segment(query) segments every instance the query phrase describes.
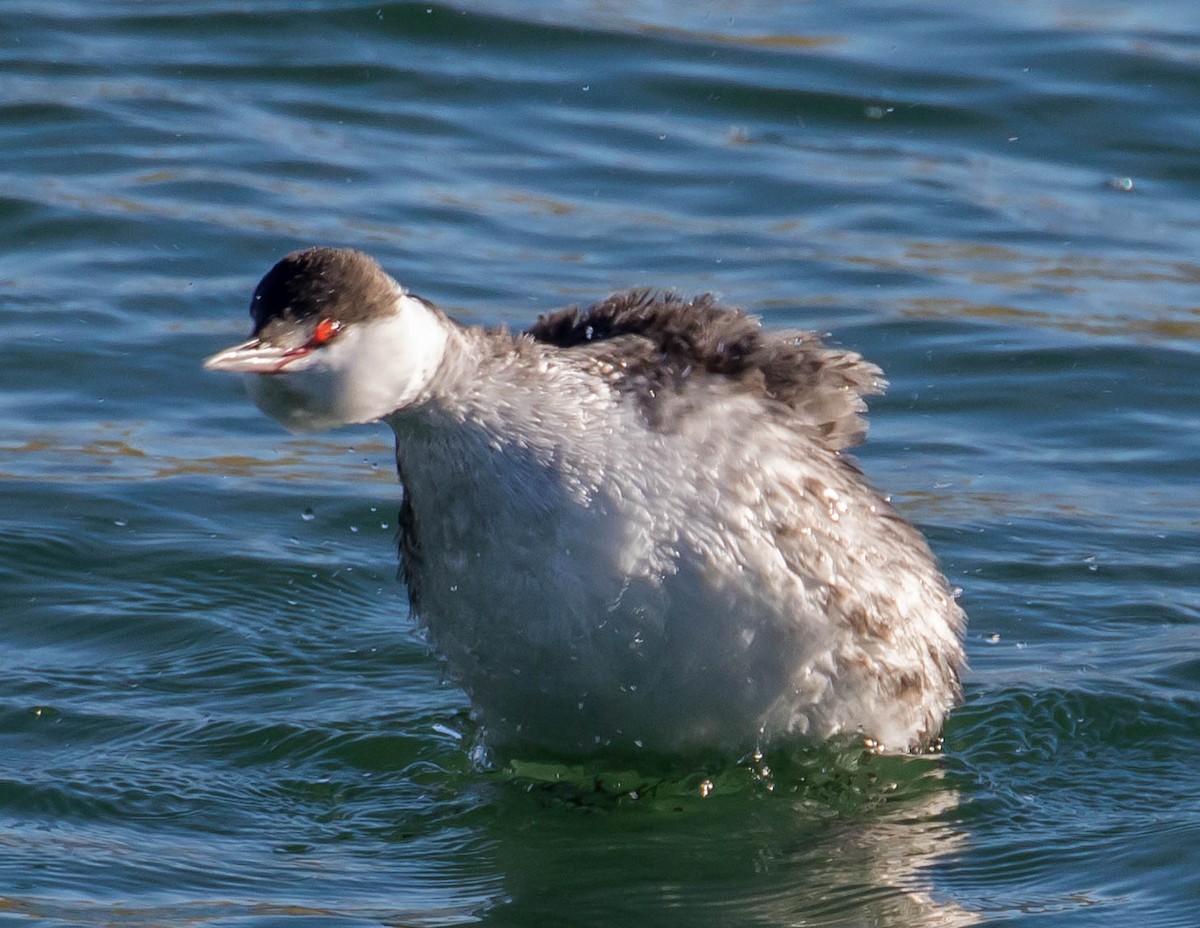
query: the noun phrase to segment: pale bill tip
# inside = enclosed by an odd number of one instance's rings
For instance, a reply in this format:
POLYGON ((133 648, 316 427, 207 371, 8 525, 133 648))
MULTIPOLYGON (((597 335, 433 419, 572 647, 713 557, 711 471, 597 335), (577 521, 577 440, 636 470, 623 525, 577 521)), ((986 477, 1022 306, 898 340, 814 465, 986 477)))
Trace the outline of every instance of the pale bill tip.
POLYGON ((288 352, 278 347, 263 345, 259 339, 252 339, 246 342, 227 348, 212 355, 203 361, 203 369, 231 373, 273 373, 278 371, 289 361, 297 356, 297 352, 288 352))

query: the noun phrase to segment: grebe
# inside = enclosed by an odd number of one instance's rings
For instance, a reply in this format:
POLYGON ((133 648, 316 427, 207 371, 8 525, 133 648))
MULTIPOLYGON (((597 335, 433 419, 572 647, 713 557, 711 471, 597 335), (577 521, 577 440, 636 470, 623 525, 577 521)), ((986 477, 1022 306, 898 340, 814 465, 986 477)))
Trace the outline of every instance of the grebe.
POLYGON ((399 549, 412 611, 467 693, 492 746, 566 757, 611 751, 659 753, 747 749, 777 738, 859 737, 877 749, 916 752, 937 743, 946 713, 959 700, 964 616, 923 537, 874 491, 845 452, 865 435, 864 398, 886 386, 879 368, 851 352, 825 347, 814 333, 764 331, 754 318, 702 296, 689 300, 647 290, 616 294, 586 310, 568 309, 542 317, 525 333, 462 325, 398 284, 368 255, 349 249, 313 248, 286 255, 261 280, 251 300, 252 338, 207 359, 206 369, 245 374, 256 405, 291 430, 306 431, 380 420, 392 427, 403 496, 399 549))

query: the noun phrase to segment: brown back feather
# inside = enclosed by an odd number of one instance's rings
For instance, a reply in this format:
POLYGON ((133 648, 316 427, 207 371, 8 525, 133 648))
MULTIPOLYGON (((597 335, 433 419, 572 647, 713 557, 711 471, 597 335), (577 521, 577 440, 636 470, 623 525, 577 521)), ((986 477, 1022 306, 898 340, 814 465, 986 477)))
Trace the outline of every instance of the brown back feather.
POLYGON ((651 290, 635 290, 614 295, 584 310, 569 308, 542 317, 525 333, 537 341, 568 350, 585 347, 599 358, 615 363, 621 372, 617 387, 636 393, 653 417, 653 406, 664 390, 678 392, 689 377, 700 372, 725 379, 742 389, 787 406, 803 426, 831 449, 838 450, 861 442, 866 430, 864 396, 879 393, 886 385, 879 368, 854 353, 824 347, 818 335, 810 332, 770 332, 742 310, 722 307, 708 294, 685 300, 675 295, 651 290))

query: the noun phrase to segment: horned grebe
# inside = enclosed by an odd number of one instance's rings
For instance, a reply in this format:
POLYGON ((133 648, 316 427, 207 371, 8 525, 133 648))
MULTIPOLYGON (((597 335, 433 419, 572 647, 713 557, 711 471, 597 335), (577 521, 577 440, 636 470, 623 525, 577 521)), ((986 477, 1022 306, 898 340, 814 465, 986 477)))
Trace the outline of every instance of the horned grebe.
POLYGON ((261 410, 297 432, 383 419, 394 431, 403 498, 399 548, 413 612, 468 694, 493 746, 571 757, 600 752, 740 750, 773 738, 861 737, 886 750, 921 751, 938 739, 946 712, 959 698, 964 616, 923 537, 874 491, 844 451, 865 433, 863 398, 885 386, 880 370, 854 353, 825 347, 812 333, 764 331, 754 318, 703 297, 687 300, 646 290, 617 294, 584 311, 569 309, 545 316, 524 333, 462 325, 395 282, 370 256, 348 249, 312 248, 283 257, 263 278, 252 298, 253 337, 206 360, 206 369, 247 374, 249 390, 261 410))

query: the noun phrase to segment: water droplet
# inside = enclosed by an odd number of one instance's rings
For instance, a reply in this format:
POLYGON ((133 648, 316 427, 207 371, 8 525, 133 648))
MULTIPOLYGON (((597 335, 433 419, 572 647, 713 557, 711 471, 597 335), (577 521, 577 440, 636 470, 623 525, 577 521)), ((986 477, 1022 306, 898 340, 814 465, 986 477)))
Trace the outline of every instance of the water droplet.
POLYGON ((433 723, 432 730, 437 733, 448 736, 457 741, 462 741, 464 737, 462 733, 440 723, 433 723))

